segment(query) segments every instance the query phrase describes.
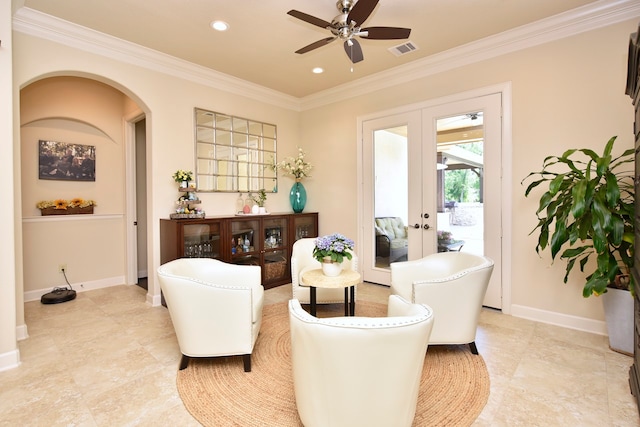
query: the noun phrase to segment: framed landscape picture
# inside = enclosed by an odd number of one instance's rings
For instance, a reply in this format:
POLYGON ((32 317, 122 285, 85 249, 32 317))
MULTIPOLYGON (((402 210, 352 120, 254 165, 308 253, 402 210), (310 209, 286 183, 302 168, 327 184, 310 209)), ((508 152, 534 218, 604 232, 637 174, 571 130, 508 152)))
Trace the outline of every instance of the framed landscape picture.
POLYGON ((75 144, 44 140, 39 140, 39 179, 58 180, 87 181, 95 181, 95 146, 75 144))

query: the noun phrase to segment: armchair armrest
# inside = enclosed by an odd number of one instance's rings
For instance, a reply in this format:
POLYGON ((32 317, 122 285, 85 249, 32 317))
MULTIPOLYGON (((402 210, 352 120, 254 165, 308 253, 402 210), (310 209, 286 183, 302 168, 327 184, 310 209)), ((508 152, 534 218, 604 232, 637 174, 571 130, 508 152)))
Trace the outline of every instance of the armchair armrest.
POLYGON ((383 257, 388 257, 390 254, 391 244, 391 240, 388 235, 384 234, 376 234, 376 256, 383 257))

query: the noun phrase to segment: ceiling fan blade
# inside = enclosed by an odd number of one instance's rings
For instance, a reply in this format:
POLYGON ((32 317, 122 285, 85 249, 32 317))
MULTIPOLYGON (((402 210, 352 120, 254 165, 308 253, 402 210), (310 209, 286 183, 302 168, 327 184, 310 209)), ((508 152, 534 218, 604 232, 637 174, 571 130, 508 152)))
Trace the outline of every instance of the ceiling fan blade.
POLYGON ((348 57, 351 59, 352 63, 356 63, 361 61, 364 59, 362 49, 360 45, 356 39, 351 39, 345 41, 343 45, 348 57))
POLYGON ((409 38, 410 32, 411 34, 411 29, 407 28, 391 27, 370 27, 368 28, 362 28, 360 32, 367 32, 367 35, 361 35, 361 37, 369 39, 404 39, 409 38))
POLYGON ((349 25, 351 21, 355 21, 357 25, 362 25, 370 15, 373 11, 377 5, 379 0, 358 0, 358 2, 356 3, 348 14, 346 21, 349 25))
POLYGON ((311 24, 317 26, 321 28, 326 28, 331 26, 331 23, 321 19, 296 10, 290 10, 287 14, 311 24))
POLYGON ((331 42, 337 38, 338 37, 327 37, 329 38, 322 39, 302 48, 296 51, 295 53, 302 54, 318 48, 323 46, 331 42))

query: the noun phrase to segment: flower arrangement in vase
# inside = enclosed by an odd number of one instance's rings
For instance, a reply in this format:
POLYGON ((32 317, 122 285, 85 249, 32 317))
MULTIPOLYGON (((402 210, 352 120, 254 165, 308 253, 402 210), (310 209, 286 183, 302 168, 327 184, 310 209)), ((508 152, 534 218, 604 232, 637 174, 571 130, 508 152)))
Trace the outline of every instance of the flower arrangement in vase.
POLYGON ((295 157, 288 157, 279 163, 274 164, 274 170, 282 170, 285 174, 290 175, 298 181, 310 176, 309 173, 313 167, 311 163, 305 161, 305 157, 306 153, 300 148, 298 148, 298 155, 295 157))
POLYGON ((273 165, 274 170, 281 170, 286 174, 291 176, 296 180, 290 191, 290 201, 292 208, 295 213, 301 213, 305 207, 307 199, 306 190, 301 182, 303 178, 310 177, 309 173, 313 167, 311 163, 305 161, 305 152, 300 148, 298 148, 298 155, 295 157, 289 157, 280 162, 273 165))
POLYGON ((193 172, 179 169, 172 176, 175 182, 180 184, 184 188, 188 187, 188 183, 193 180, 193 172))

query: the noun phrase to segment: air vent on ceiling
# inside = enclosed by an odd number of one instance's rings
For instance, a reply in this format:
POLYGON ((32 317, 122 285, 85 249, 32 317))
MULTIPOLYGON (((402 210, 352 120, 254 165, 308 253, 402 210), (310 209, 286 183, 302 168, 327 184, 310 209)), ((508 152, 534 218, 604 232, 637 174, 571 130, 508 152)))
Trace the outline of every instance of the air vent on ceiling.
POLYGON ((413 42, 409 41, 405 43, 389 48, 389 51, 395 55, 396 56, 400 56, 414 51, 418 49, 418 48, 413 42))

